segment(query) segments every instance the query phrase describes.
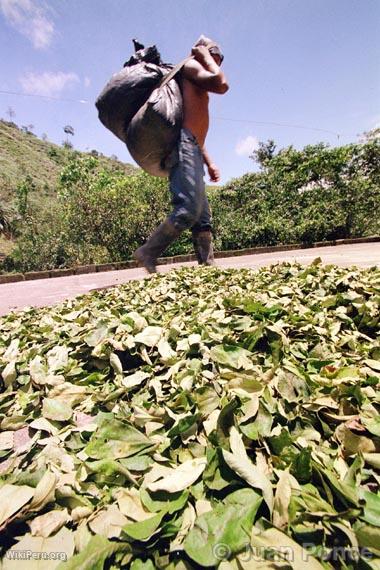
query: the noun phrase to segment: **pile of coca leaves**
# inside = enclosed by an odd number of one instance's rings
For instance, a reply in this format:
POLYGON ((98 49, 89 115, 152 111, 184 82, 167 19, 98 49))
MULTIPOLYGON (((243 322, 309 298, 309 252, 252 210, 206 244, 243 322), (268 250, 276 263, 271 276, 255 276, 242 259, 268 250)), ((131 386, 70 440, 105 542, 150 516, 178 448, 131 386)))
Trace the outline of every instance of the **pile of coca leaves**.
POLYGON ((224 570, 332 568, 374 570, 380 569, 380 268, 348 269, 322 265, 318 258, 309 266, 285 263, 256 271, 209 268, 187 268, 83 296, 54 307, 12 313, 0 320, 0 511, 2 569, 92 570, 129 568, 133 570, 218 568, 224 570))

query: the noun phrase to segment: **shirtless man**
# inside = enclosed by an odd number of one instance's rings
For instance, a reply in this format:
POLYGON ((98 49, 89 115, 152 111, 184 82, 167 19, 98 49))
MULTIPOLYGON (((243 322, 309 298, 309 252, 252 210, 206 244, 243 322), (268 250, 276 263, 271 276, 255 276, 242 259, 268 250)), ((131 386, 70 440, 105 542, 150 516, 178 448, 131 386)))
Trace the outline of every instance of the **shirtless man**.
POLYGON ((170 156, 167 163, 170 167, 169 181, 173 210, 166 220, 159 226, 144 245, 135 251, 134 257, 150 273, 156 272, 157 259, 170 244, 186 229, 191 229, 196 256, 199 264, 214 265, 211 228, 211 215, 204 184, 204 164, 206 164, 211 182, 218 182, 220 178, 218 169, 209 156, 205 147, 205 141, 209 125, 209 92, 223 94, 229 89, 228 84, 224 75, 220 68, 223 56, 218 45, 202 35, 192 50, 192 58, 185 65, 182 71, 183 119, 182 127, 176 148, 170 156))

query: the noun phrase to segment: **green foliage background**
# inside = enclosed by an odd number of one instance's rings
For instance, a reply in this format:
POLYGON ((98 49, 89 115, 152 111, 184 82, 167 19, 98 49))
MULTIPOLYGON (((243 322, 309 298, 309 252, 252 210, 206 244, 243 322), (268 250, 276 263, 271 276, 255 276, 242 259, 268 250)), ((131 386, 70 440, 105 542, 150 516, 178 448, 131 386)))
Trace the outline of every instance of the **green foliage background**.
POLYGON ((374 234, 380 231, 380 141, 375 139, 363 143, 334 148, 321 144, 308 146, 299 151, 291 147, 281 150, 278 154, 266 153, 266 149, 271 149, 272 141, 261 147, 254 155, 262 169, 259 173, 251 173, 233 181, 212 198, 215 230, 219 249, 236 249, 261 245, 272 245, 282 243, 302 243, 374 234))
MULTIPOLYGON (((308 243, 325 240, 380 234, 380 138, 367 136, 364 142, 334 148, 324 144, 310 145, 300 151, 290 146, 276 153, 273 140, 261 145, 252 157, 260 165, 260 170, 233 180, 225 187, 208 189, 213 215, 216 250, 222 250, 290 243, 308 243)), ((7 228, 12 227, 18 245, 2 264, 2 271, 24 271, 50 269, 81 264, 124 260, 129 258, 136 247, 143 242, 171 210, 166 180, 152 177, 136 169, 127 175, 123 169, 116 169, 96 156, 69 151, 66 162, 61 171, 54 199, 45 201, 44 208, 29 198, 35 191, 35 182, 29 177, 23 177, 16 188, 14 203, 18 214, 12 226, 7 218, 7 228)), ((165 254, 174 255, 192 251, 190 232, 186 232, 165 254)))

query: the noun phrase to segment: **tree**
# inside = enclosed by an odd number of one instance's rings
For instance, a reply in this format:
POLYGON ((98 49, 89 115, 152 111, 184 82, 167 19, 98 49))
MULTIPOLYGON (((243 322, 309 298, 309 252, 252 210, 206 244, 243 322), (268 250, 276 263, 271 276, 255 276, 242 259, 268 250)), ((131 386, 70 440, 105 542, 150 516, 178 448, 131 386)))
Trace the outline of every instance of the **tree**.
MULTIPOLYGON (((69 135, 74 136, 74 129, 71 125, 67 125, 63 127, 63 129, 66 135, 69 135)), ((68 136, 65 141, 63 143, 64 148, 68 149, 72 149, 73 147, 72 143, 68 140, 68 136)))
POLYGON ((66 125, 63 129, 66 134, 71 134, 69 135, 74 136, 75 132, 74 134, 74 128, 70 125, 66 125))
POLYGON ((24 180, 20 182, 16 188, 16 200, 17 208, 19 215, 23 218, 25 218, 28 212, 29 200, 29 196, 30 192, 35 191, 36 187, 30 175, 27 175, 24 180))
POLYGON ((269 139, 266 143, 263 142, 259 142, 259 148, 252 153, 249 157, 250 158, 259 164, 262 168, 266 168, 271 160, 272 160, 275 154, 276 145, 273 139, 269 139))
POLYGON ((13 108, 9 106, 7 110, 7 114, 9 118, 10 121, 12 121, 15 116, 15 112, 13 108))
POLYGON ((27 134, 33 134, 32 132, 34 128, 34 125, 32 124, 28 124, 30 125, 23 125, 21 128, 22 131, 27 134))

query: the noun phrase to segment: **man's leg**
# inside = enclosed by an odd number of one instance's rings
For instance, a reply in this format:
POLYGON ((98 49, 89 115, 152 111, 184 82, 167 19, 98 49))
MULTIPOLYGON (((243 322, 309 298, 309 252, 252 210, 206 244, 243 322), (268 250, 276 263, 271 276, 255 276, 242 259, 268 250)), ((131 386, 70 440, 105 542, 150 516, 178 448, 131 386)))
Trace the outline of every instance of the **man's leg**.
POLYGON ((184 228, 192 228, 193 242, 196 255, 199 264, 214 265, 211 226, 211 213, 205 189, 204 176, 204 161, 202 152, 194 136, 189 131, 185 130, 180 134, 182 143, 179 147, 179 157, 180 167, 175 171, 171 181, 171 188, 174 211, 171 217, 175 223, 184 228))
POLYGON ((201 215, 203 204, 204 189, 203 172, 203 158, 201 150, 194 136, 186 129, 181 129, 177 150, 174 154, 174 164, 171 170, 169 179, 170 183, 170 191, 172 199, 173 211, 170 215, 151 236, 145 244, 134 253, 134 257, 151 273, 156 271, 157 259, 172 242, 187 228, 191 228, 201 215))
POLYGON ((200 218, 192 228, 192 234, 194 249, 199 265, 208 265, 212 266, 215 265, 212 240, 211 212, 206 194, 205 193, 202 212, 200 218))
POLYGON ((204 174, 203 157, 202 152, 194 136, 188 129, 182 129, 181 131, 177 155, 174 159, 175 163, 170 174, 170 190, 172 201, 173 210, 169 217, 173 224, 182 231, 186 229, 190 229, 199 219, 203 211, 205 191, 205 187, 203 178, 204 174))
POLYGON ((145 244, 139 248, 134 252, 133 257, 138 261, 140 265, 144 266, 148 273, 155 273, 156 271, 157 259, 174 240, 178 238, 181 232, 171 223, 169 219, 166 219, 153 233, 145 244))

